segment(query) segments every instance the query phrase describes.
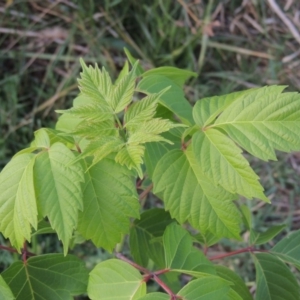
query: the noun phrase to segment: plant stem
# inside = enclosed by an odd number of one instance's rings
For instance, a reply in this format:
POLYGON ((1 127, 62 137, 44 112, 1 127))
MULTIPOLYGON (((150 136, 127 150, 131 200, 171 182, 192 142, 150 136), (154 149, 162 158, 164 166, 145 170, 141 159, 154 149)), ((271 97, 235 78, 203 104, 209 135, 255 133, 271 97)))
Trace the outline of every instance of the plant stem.
POLYGON ((144 199, 152 189, 153 187, 153 183, 152 183, 139 195, 139 199, 140 201, 144 199))
POLYGON ((253 252, 266 252, 263 250, 258 250, 253 247, 254 246, 251 246, 244 248, 230 252, 214 256, 210 257, 209 260, 216 260, 224 258, 235 255, 242 253, 248 252, 252 253, 253 252))

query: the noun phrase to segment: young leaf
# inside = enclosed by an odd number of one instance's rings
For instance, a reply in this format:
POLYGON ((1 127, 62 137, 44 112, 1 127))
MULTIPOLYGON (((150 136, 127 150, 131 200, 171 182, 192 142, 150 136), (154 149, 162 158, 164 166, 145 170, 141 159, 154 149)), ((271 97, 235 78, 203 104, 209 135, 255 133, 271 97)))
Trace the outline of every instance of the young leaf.
POLYGON ((280 300, 285 299, 294 300, 298 300, 300 296, 299 287, 296 279, 287 266, 280 260, 274 256, 270 254, 264 253, 259 253, 254 255, 256 271, 256 281, 257 285, 256 294, 256 300, 280 300))
POLYGON ((92 99, 97 102, 103 107, 108 107, 109 96, 111 92, 112 88, 112 83, 109 75, 103 67, 102 72, 101 71, 96 63, 95 68, 91 66, 87 67, 87 66, 81 58, 80 61, 83 71, 81 74, 81 79, 78 80, 80 89, 83 97, 92 99))
POLYGON ((259 177, 255 173, 249 165, 248 161, 242 156, 242 150, 231 140, 219 131, 215 129, 209 129, 205 131, 199 131, 193 135, 192 144, 195 155, 203 171, 216 185, 220 184, 223 188, 232 193, 238 193, 250 199, 256 197, 267 202, 270 202, 263 192, 263 188, 258 181, 259 177))
POLYGON ((120 260, 115 259, 111 259, 100 263, 93 269, 90 275, 88 286, 88 296, 93 300, 111 300, 128 299, 137 300, 146 294, 146 284, 143 280, 142 275, 133 267, 127 263, 120 260))
POLYGON ((168 66, 163 66, 165 67, 160 67, 152 69, 149 70, 143 73, 142 76, 144 78, 148 76, 154 75, 161 75, 167 77, 181 87, 183 87, 184 83, 191 77, 197 77, 197 73, 189 71, 190 70, 185 70, 174 67, 168 66))
POLYGON ((233 284, 229 287, 233 290, 240 296, 242 300, 251 300, 253 299, 250 293, 248 288, 245 284, 243 280, 234 272, 228 268, 223 266, 217 265, 215 268, 217 272, 218 277, 219 276, 225 280, 232 283, 233 284))
POLYGON ((201 251, 193 247, 192 242, 192 238, 189 233, 180 226, 175 223, 172 223, 167 227, 163 236, 163 242, 165 254, 165 258, 166 268, 169 268, 173 271, 193 275, 191 276, 200 277, 206 274, 216 274, 212 264, 205 256, 201 251))
POLYGON ((132 144, 128 144, 119 151, 116 156, 115 159, 116 162, 122 165, 125 165, 129 170, 133 169, 137 171, 139 177, 143 179, 143 172, 141 168, 141 164, 143 163, 143 159, 144 151, 145 147, 144 146, 137 143, 130 143, 132 144))
POLYGON ((298 93, 281 93, 285 87, 281 86, 272 86, 253 90, 248 92, 233 103, 224 111, 216 121, 213 127, 219 128, 223 130, 237 143, 247 151, 253 155, 265 160, 271 159, 276 160, 275 149, 288 152, 300 149, 299 131, 300 129, 300 97, 298 93))
POLYGON ((206 246, 207 247, 209 247, 219 242, 220 238, 211 233, 211 232, 208 231, 204 233, 199 232, 198 234, 194 235, 193 236, 194 242, 198 242, 206 246))
POLYGON ((232 200, 236 196, 229 193, 219 186, 214 186, 212 182, 206 178, 200 167, 197 163, 190 148, 184 152, 179 150, 173 150, 164 155, 155 168, 153 176, 154 192, 164 200, 166 210, 170 211, 172 217, 176 218, 181 224, 188 220, 193 227, 203 232, 209 231, 218 237, 230 237, 239 238, 239 233, 240 215, 232 200))
POLYGON ((7 300, 12 300, 16 299, 13 294, 11 290, 7 284, 4 280, 2 276, 0 274, 0 299, 7 300))
POLYGON ((252 225, 251 212, 248 206, 244 205, 243 204, 240 208, 240 210, 242 214, 243 223, 249 231, 252 227, 252 225))
POLYGON ((35 155, 31 154, 22 154, 13 158, 0 173, 0 230, 5 237, 9 238, 12 245, 19 251, 23 247, 24 239, 30 241, 31 237, 31 226, 37 229, 37 208, 35 192, 33 180, 33 168, 35 161, 35 155))
POLYGON ((64 245, 64 254, 66 254, 68 250, 68 245, 74 229, 77 225, 78 210, 83 210, 81 184, 84 180, 83 171, 80 164, 71 164, 75 158, 74 155, 67 147, 60 143, 55 143, 50 149, 37 155, 34 167, 35 190, 39 206, 40 204, 42 215, 48 217, 52 227, 57 232, 59 239, 61 239, 64 245))
POLYGON ((179 291, 178 296, 182 296, 186 300, 210 300, 214 299, 231 300, 228 296, 230 289, 230 283, 222 279, 215 276, 208 276, 201 278, 197 279, 190 282, 179 291))
POLYGON ((192 113, 192 107, 185 97, 182 89, 178 85, 168 78, 164 76, 158 75, 149 75, 141 80, 138 85, 137 90, 143 92, 152 94, 153 93, 157 93, 161 91, 167 87, 171 88, 163 94, 160 99, 159 103, 166 107, 180 118, 183 123, 187 125, 191 125, 194 124, 192 113))
POLYGON ((19 261, 15 262, 6 270, 2 273, 2 277, 11 289, 17 300, 32 299, 47 299, 68 300, 72 300, 73 296, 85 293, 87 288, 88 272, 85 267, 84 262, 75 256, 71 255, 64 256, 60 254, 48 254, 29 258, 26 263, 19 261))
POLYGON ((85 182, 83 188, 83 195, 84 211, 79 213, 78 230, 86 239, 91 239, 97 247, 102 247, 110 251, 114 248, 117 243, 121 241, 123 234, 128 233, 130 225, 130 217, 139 218, 139 212, 140 206, 138 200, 138 196, 130 172, 125 168, 116 163, 112 158, 105 158, 90 168, 91 160, 83 161, 87 170, 85 173, 85 182))
POLYGON ((286 225, 284 224, 280 225, 278 225, 268 228, 265 232, 261 233, 257 232, 252 229, 250 232, 250 244, 255 245, 265 244, 266 243, 271 240, 276 236, 284 229, 286 228, 286 225))
POLYGON ((152 239, 163 236, 164 231, 167 225, 168 225, 174 221, 169 214, 163 209, 153 208, 142 213, 139 220, 135 220, 130 230, 129 240, 131 252, 135 262, 145 267, 147 267, 149 259, 153 257, 153 260, 156 261, 158 256, 160 256, 160 253, 157 253, 158 251, 157 243, 153 243, 152 239))
POLYGON ((110 96, 107 100, 111 107, 114 111, 116 114, 120 112, 125 109, 125 107, 129 105, 131 103, 135 88, 136 72, 136 71, 138 63, 137 61, 133 66, 132 70, 125 76, 119 82, 113 89, 110 96))
POLYGON ((298 231, 293 232, 279 242, 271 249, 271 253, 272 253, 281 259, 286 262, 295 265, 300 271, 300 230, 296 230, 298 231))

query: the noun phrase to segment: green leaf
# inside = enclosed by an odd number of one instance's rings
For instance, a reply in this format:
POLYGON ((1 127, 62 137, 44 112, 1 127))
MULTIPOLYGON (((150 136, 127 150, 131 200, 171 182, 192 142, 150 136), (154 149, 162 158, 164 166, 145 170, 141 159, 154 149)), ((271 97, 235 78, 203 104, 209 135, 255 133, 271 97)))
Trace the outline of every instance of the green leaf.
POLYGON ((209 274, 216 274, 212 264, 205 256, 201 251, 193 247, 192 242, 192 238, 189 233, 180 226, 175 223, 171 223, 166 229, 163 236, 163 241, 165 253, 165 258, 166 268, 170 268, 172 272, 173 271, 188 274, 197 277, 209 274))
POLYGON ((132 70, 125 76, 120 80, 118 84, 114 87, 110 96, 110 98, 108 98, 108 102, 115 113, 118 113, 125 109, 131 102, 135 89, 136 71, 138 63, 137 61, 133 66, 132 70))
POLYGON ((118 76, 115 82, 115 84, 118 84, 129 72, 129 64, 127 60, 126 60, 123 67, 118 76))
POLYGON ((183 288, 178 294, 178 295, 183 297, 183 299, 188 300, 209 300, 216 299, 229 300, 228 295, 230 288, 229 283, 220 278, 213 276, 209 276, 207 277, 201 278, 194 280, 190 282, 185 286, 183 288))
POLYGON ((295 300, 299 300, 300 295, 300 291, 299 286, 296 279, 289 269, 282 261, 270 254, 264 253, 255 254, 256 280, 257 285, 256 294, 256 300, 280 300, 284 299, 295 300))
POLYGON ((49 234, 56 233, 51 226, 50 223, 43 219, 40 221, 39 221, 37 230, 32 233, 31 236, 33 236, 41 234, 49 234))
POLYGON ((248 288, 245 284, 244 282, 236 273, 229 269, 223 266, 219 265, 215 266, 217 273, 217 275, 224 279, 234 284, 230 286, 232 290, 233 290, 240 296, 242 300, 251 300, 253 299, 250 293, 248 288))
POLYGON ((19 251, 23 247, 24 239, 30 241, 31 237, 31 226, 37 229, 37 208, 35 192, 33 180, 33 168, 35 161, 35 156, 32 154, 21 154, 21 155, 14 157, 5 167, 0 174, 0 230, 5 237, 9 238, 12 245, 19 251))
POLYGON ((101 138, 98 139, 100 140, 91 141, 80 155, 75 159, 73 163, 82 159, 88 156, 93 156, 93 162, 91 166, 90 167, 94 165, 101 160, 106 157, 111 153, 119 151, 124 144, 124 143, 119 137, 109 136, 105 136, 101 138))
POLYGON ((56 230, 59 238, 64 243, 64 254, 67 254, 69 241, 72 236, 72 232, 77 225, 78 210, 83 210, 81 184, 84 180, 83 171, 80 164, 71 164, 75 158, 74 155, 67 147, 60 143, 55 143, 50 149, 37 155, 34 167, 35 190, 37 199, 44 217, 47 216, 51 224, 52 228, 56 230))
POLYGON ((258 181, 259 177, 255 173, 249 165, 248 161, 242 156, 242 150, 230 139, 216 129, 209 129, 205 131, 199 131, 193 135, 192 144, 195 155, 204 172, 216 185, 220 184, 223 188, 232 193, 238 193, 250 199, 256 197, 267 202, 270 202, 263 192, 263 188, 258 181))
POLYGON ((248 206, 244 205, 243 204, 240 208, 240 210, 242 214, 243 223, 249 231, 252 227, 252 223, 251 212, 248 206))
POLYGON ((56 300, 71 300, 75 298, 73 296, 85 293, 87 288, 88 274, 83 261, 72 255, 68 255, 64 258, 62 254, 48 254, 29 258, 26 263, 19 261, 15 262, 6 270, 2 274, 4 279, 11 289, 17 300, 39 300, 43 299, 56 300))
POLYGON ((167 225, 168 225, 174 221, 169 214, 164 209, 154 208, 142 213, 139 220, 135 220, 130 230, 129 240, 131 252, 135 262, 142 266, 147 267, 149 258, 153 258, 154 261, 157 261, 157 259, 161 254, 162 247, 157 247, 157 243, 153 243, 152 239, 154 238, 163 236, 164 231, 167 225))
POLYGON ((142 275, 133 267, 127 263, 120 260, 115 259, 111 259, 100 263, 91 271, 88 286, 88 296, 93 300, 137 300, 146 294, 146 284, 143 280, 142 275))
POLYGON ((43 148, 49 148, 50 146, 50 139, 46 129, 42 128, 41 129, 37 131, 34 133, 35 137, 35 139, 31 145, 32 146, 43 148))
POLYGON ((210 232, 208 231, 205 233, 203 233, 199 232, 198 234, 194 235, 193 236, 194 241, 197 242, 198 242, 206 246, 207 247, 209 247, 217 243, 221 238, 216 236, 210 232))
POLYGON ((171 111, 178 116, 183 123, 187 125, 192 125, 194 122, 192 114, 192 107, 185 97, 182 89, 175 83, 171 80, 164 76, 158 75, 153 75, 143 78, 139 83, 137 89, 139 91, 152 94, 157 93, 161 91, 167 87, 171 88, 163 94, 160 99, 159 103, 166 107, 171 111))
POLYGON ((130 222, 129 218, 132 217, 138 218, 140 206, 138 201, 138 197, 135 186, 130 173, 127 169, 116 163, 113 159, 105 158, 90 168, 90 160, 86 160, 85 165, 85 169, 89 169, 85 172, 85 182, 83 188, 83 193, 84 211, 79 213, 78 230, 86 239, 91 239, 97 247, 102 247, 110 251, 114 248, 117 243, 121 241, 123 234, 129 233, 130 222))
POLYGON ((109 108, 108 104, 109 98, 112 88, 112 83, 109 75, 104 68, 100 70, 97 64, 96 64, 94 69, 92 66, 87 67, 87 66, 81 58, 80 61, 83 71, 81 74, 81 79, 78 80, 80 89, 83 97, 90 98, 97 102, 103 107, 105 106, 109 108))
POLYGON ((236 92, 224 95, 204 98, 196 102, 193 108, 193 117, 197 125, 202 126, 200 127, 206 126, 214 122, 218 115, 223 111, 232 103, 239 99, 244 95, 250 92, 255 89, 251 89, 244 91, 236 92))
POLYGON ((271 249, 271 253, 272 253, 284 261, 288 263, 290 263, 294 265, 300 270, 300 230, 298 230, 293 232, 279 242, 271 249))
MULTIPOLYGON (((137 62, 140 62, 135 58, 134 58, 127 48, 124 47, 124 51, 129 61, 132 66, 137 62)), ((143 67, 138 63, 136 71, 136 76, 140 76, 140 75, 145 72, 144 71, 143 67)))
POLYGON ((137 171, 139 177, 143 179, 143 172, 141 168, 141 164, 143 163, 143 158, 145 147, 142 145, 135 143, 136 144, 130 143, 132 144, 126 144, 126 146, 121 149, 117 154, 115 158, 116 162, 122 165, 125 165, 129 170, 133 169, 137 171))
POLYGON ((264 244, 268 242, 274 238, 276 236, 284 229, 286 228, 286 225, 284 224, 280 225, 277 225, 267 229, 265 232, 261 233, 257 232, 252 229, 250 232, 250 244, 257 245, 264 244))
POLYGON ((144 78, 148 76, 154 75, 161 75, 167 77, 181 87, 182 87, 187 80, 191 77, 197 77, 198 75, 197 73, 187 70, 180 69, 175 67, 167 66, 163 66, 165 67, 160 67, 152 69, 149 70, 143 73, 142 76, 144 78))
POLYGON ((290 152, 300 149, 299 131, 300 129, 300 97, 298 93, 281 93, 285 86, 272 86, 253 90, 247 93, 237 101, 233 103, 222 113, 213 126, 223 130, 237 143, 247 151, 253 155, 264 160, 272 159, 276 160, 275 150, 290 152))
POLYGON ((145 97, 141 100, 132 104, 129 108, 125 113, 124 122, 125 120, 125 127, 130 128, 130 127, 134 127, 134 128, 140 125, 140 123, 151 120, 154 116, 156 112, 157 103, 160 98, 169 88, 167 88, 158 93, 152 94, 151 94, 145 97))
POLYGON ((153 293, 150 293, 146 295, 141 298, 138 299, 140 300, 170 300, 170 296, 168 294, 157 292, 153 293))
POLYGON ((6 283, 1 275, 0 276, 0 299, 5 300, 12 300, 16 299, 12 293, 11 289, 9 287, 6 283))
POLYGON ((190 148, 184 152, 179 150, 173 150, 169 152, 160 160, 155 169, 153 174, 154 192, 164 201, 166 210, 170 211, 172 217, 176 218, 181 224, 188 220, 193 227, 204 233, 209 231, 218 237, 232 237, 239 238, 240 215, 232 200, 235 196, 227 192, 219 186, 214 186, 212 182, 206 178, 200 167, 197 163, 190 148))

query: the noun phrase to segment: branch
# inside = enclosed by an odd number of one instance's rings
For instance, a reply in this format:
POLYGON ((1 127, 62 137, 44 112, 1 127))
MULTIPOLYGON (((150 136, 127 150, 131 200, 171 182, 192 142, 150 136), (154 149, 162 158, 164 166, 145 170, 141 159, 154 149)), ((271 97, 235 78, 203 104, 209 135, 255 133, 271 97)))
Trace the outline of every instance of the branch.
POLYGON ((153 187, 153 183, 152 183, 139 195, 139 199, 140 201, 144 199, 152 189, 153 187))
MULTIPOLYGON (((12 253, 17 253, 21 254, 14 248, 9 247, 1 245, 0 244, 0 249, 8 251, 12 253)), ((26 256, 28 257, 32 256, 36 256, 36 254, 28 251, 26 251, 28 250, 24 251, 24 249, 22 249, 22 255, 23 255, 25 251, 26 252, 26 256)))
POLYGON ((221 259, 235 255, 242 253, 251 252, 249 253, 258 252, 268 252, 268 250, 260 250, 256 249, 252 246, 251 246, 244 248, 230 252, 214 256, 210 257, 209 260, 216 260, 221 259))

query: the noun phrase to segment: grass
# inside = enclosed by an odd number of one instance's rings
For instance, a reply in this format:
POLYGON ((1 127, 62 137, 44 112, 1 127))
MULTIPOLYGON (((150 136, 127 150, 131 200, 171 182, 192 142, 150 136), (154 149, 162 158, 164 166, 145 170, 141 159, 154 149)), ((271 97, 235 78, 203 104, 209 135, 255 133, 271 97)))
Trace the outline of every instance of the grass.
MULTIPOLYGON (((53 127, 57 117, 53 109, 60 108, 68 108, 78 92, 76 82, 79 72, 79 57, 90 63, 98 62, 116 76, 125 61, 123 48, 127 47, 135 56, 140 58, 145 68, 163 65, 171 65, 196 71, 200 75, 186 87, 186 94, 192 103, 201 98, 218 94, 225 94, 233 91, 270 84, 280 84, 289 85, 288 89, 296 91, 300 89, 300 61, 299 40, 300 23, 297 13, 298 1, 276 1, 282 13, 280 15, 273 1, 255 1, 225 0, 221 1, 181 0, 153 0, 137 1, 133 0, 71 1, 67 0, 47 1, 31 1, 10 0, 0 7, 0 122, 1 126, 0 143, 0 168, 4 166, 15 153, 27 145, 32 140, 34 131, 44 126, 53 127)), ((285 233, 300 227, 300 187, 299 154, 279 155, 279 162, 264 163, 253 159, 252 164, 261 176, 267 192, 272 200, 273 205, 266 205, 253 201, 248 203, 254 213, 254 222, 258 230, 264 230, 269 226, 283 222, 288 225, 285 233)), ((253 266, 243 263, 243 259, 238 258, 233 262, 243 275, 253 280, 251 273, 253 266)), ((46 239, 44 249, 57 248, 52 239, 46 239)), ((226 241, 213 251, 220 251, 234 246, 226 241)), ((1 261, 10 262, 11 257, 1 257, 1 261)), ((102 255, 93 252, 98 259, 102 255)), ((89 254, 93 251, 87 245, 89 254)), ((82 248, 75 248, 80 252, 82 248)))

